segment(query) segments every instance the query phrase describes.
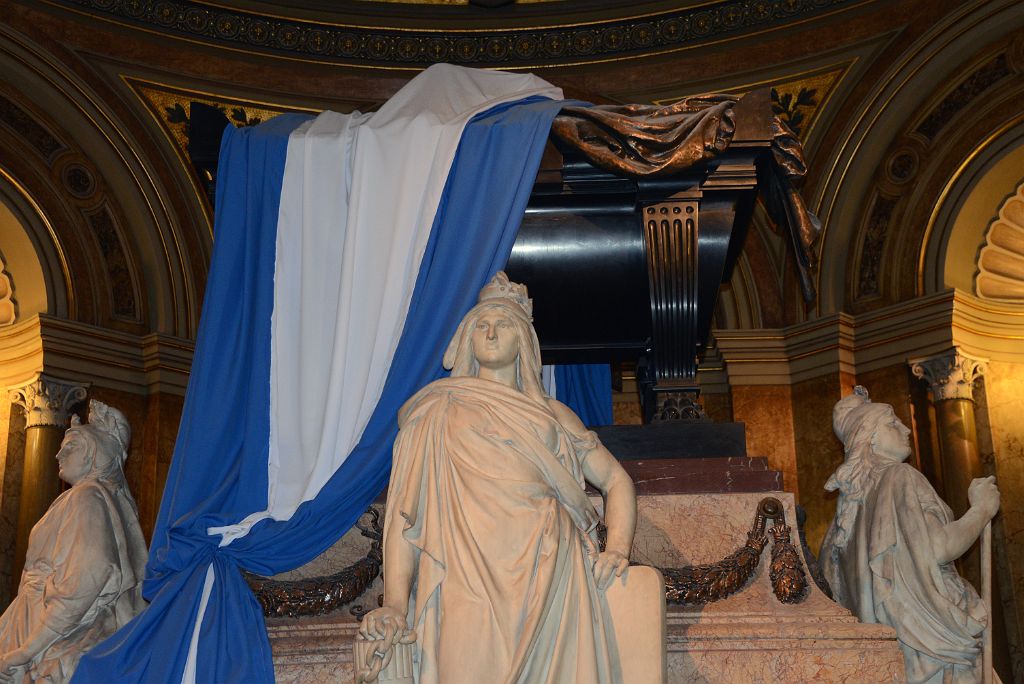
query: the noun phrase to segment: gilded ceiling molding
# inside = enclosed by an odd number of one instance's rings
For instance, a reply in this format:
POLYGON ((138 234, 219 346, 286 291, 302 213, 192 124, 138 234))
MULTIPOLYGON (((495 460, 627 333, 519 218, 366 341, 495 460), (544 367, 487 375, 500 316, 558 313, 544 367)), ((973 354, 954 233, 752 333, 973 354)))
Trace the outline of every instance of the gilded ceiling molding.
POLYGON ((50 0, 51 3, 104 19, 158 33, 245 51, 281 55, 303 60, 338 63, 354 66, 415 70, 440 62, 477 66, 520 68, 601 62, 667 52, 727 36, 776 28, 858 4, 863 0, 716 0, 698 6, 637 17, 537 28, 489 29, 418 29, 348 25, 301 20, 233 9, 191 0, 50 0))
MULTIPOLYGON (((277 103, 240 99, 221 94, 183 88, 122 75, 121 78, 143 105, 162 134, 174 150, 185 175, 191 181, 197 204, 203 207, 212 234, 212 210, 203 184, 210 179, 199 178, 191 163, 188 150, 190 124, 193 104, 201 104, 221 111, 235 127, 255 125, 285 112, 300 112, 319 113, 320 110, 277 103)), ((353 101, 340 107, 333 101, 331 107, 337 111, 366 110, 375 107, 378 103, 367 101, 353 101)))
POLYGON ((1021 183, 1013 194, 1000 207, 997 218, 989 226, 986 232, 984 245, 980 251, 977 264, 976 293, 980 298, 1024 302, 1024 183, 1021 183))

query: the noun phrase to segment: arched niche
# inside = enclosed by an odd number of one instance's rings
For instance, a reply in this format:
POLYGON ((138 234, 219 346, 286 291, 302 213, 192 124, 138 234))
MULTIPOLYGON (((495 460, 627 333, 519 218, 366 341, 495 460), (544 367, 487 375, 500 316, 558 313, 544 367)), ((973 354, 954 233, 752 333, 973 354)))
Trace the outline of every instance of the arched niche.
MULTIPOLYGON (((0 266, 9 291, 5 294, 0 286, 0 298, 8 298, 13 304, 14 320, 6 320, 7 324, 26 319, 38 313, 66 316, 68 307, 67 267, 62 252, 47 219, 30 197, 20 191, 13 181, 4 174, 0 178, 0 266)), ((0 310, 0 325, 4 324, 5 317, 0 310)))
MULTIPOLYGON (((955 288, 985 297, 985 292, 976 286, 980 274, 979 259, 994 226, 1010 208, 1012 198, 1017 195, 1024 180, 1024 125, 1019 125, 979 149, 975 157, 966 164, 951 186, 944 203, 937 208, 932 229, 924 246, 924 257, 922 261, 924 295, 955 288)), ((989 298, 1003 298, 994 295, 995 289, 989 288, 989 298)), ((1024 222, 1019 229, 1024 231, 1024 222)))

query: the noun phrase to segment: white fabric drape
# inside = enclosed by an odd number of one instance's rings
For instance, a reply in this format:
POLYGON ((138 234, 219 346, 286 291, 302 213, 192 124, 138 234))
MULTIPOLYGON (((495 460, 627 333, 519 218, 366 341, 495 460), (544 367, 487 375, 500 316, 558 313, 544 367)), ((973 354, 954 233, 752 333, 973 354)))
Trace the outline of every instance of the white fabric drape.
POLYGON ((279 213, 271 351, 271 405, 268 506, 235 525, 210 529, 210 534, 222 534, 221 546, 246 534, 253 523, 264 518, 288 519, 302 502, 314 498, 359 440, 379 398, 404 325, 422 257, 464 126, 473 116, 496 105, 536 95, 561 100, 561 90, 532 75, 481 71, 437 64, 416 77, 375 113, 344 115, 326 111, 290 136, 279 213))

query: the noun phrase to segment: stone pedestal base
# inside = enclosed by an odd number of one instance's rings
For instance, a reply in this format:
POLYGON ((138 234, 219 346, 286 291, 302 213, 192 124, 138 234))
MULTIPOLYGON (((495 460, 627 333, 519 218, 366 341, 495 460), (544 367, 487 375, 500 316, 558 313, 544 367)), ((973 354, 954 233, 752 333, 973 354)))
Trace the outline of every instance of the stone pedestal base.
POLYGON ((340 612, 333 615, 310 618, 267 618, 267 626, 273 655, 276 684, 351 684, 354 680, 352 648, 359 624, 352 616, 340 612))
MULTIPOLYGON (((831 682, 888 683, 905 681, 903 658, 893 630, 887 626, 862 624, 848 611, 824 596, 807 573, 808 592, 800 603, 784 605, 774 595, 769 575, 770 547, 765 549, 755 574, 742 590, 719 601, 701 606, 669 606, 667 617, 667 663, 670 683, 751 682, 831 682)), ((793 540, 797 543, 795 506, 792 495, 784 492, 754 492, 725 494, 677 494, 641 497, 632 561, 664 568, 713 563, 742 546, 753 521, 759 500, 771 495, 783 503, 786 521, 793 529, 793 540)))
MULTIPOLYGON (((902 655, 893 630, 885 626, 860 624, 849 612, 826 597, 808 576, 808 593, 799 604, 783 604, 774 596, 768 572, 770 547, 765 549, 756 573, 742 590, 717 602, 701 606, 669 606, 667 614, 667 666, 669 683, 754 682, 831 682, 888 683, 905 681, 902 655)), ((667 568, 716 562, 744 544, 759 501, 768 494, 784 503, 786 521, 795 529, 795 509, 792 495, 780 491, 719 494, 672 494, 640 496, 633 562, 667 568)), ((358 622, 345 611, 319 618, 267 620, 279 684, 353 681, 351 649, 358 622)))

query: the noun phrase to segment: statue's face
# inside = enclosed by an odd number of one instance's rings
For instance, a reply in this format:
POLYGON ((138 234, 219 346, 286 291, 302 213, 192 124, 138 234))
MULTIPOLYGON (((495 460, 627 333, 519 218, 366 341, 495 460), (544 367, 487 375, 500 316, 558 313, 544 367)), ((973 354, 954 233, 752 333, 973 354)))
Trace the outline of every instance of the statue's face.
POLYGON ((519 342, 514 323, 508 315, 499 309, 485 310, 477 320, 476 324, 472 333, 472 344, 473 352, 480 366, 493 369, 504 368, 516 361, 519 351, 519 342))
POLYGON ((90 473, 92 466, 92 460, 89 453, 87 438, 77 430, 69 430, 65 435, 60 449, 56 456, 59 467, 59 477, 72 486, 83 479, 90 473))
POLYGON ((890 414, 889 418, 883 421, 878 427, 872 440, 873 449, 876 455, 889 460, 900 462, 905 460, 912 454, 909 439, 911 432, 894 414, 890 414))

